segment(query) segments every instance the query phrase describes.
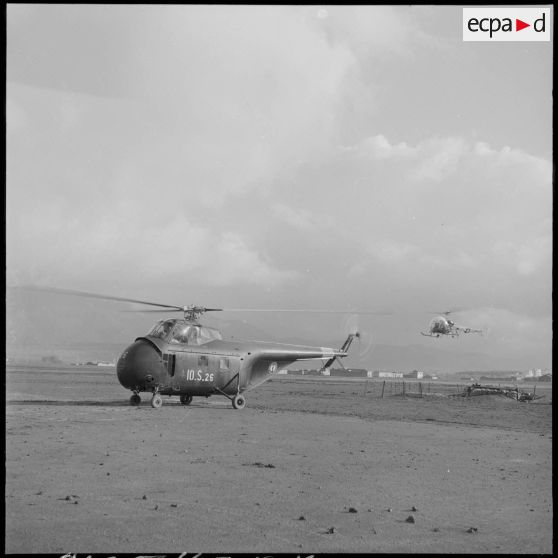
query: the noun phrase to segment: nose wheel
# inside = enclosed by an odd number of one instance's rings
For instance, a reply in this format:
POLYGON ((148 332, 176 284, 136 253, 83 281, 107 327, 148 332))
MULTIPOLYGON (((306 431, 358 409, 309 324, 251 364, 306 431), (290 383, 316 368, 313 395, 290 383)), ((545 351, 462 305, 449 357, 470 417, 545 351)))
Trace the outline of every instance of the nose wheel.
POLYGON ((154 408, 159 408, 162 406, 163 402, 161 395, 158 393, 154 393, 151 400, 151 406, 154 408))
POLYGON ((130 404, 134 406, 138 406, 141 402, 141 398, 138 393, 134 393, 130 398, 130 404))

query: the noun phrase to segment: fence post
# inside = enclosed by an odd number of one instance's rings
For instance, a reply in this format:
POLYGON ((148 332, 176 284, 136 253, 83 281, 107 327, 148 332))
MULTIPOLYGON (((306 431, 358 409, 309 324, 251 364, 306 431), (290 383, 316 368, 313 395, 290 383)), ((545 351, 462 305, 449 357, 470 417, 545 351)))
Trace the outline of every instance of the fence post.
POLYGON ((385 382, 385 381, 384 379, 382 387, 381 398, 385 397, 384 396, 385 382))

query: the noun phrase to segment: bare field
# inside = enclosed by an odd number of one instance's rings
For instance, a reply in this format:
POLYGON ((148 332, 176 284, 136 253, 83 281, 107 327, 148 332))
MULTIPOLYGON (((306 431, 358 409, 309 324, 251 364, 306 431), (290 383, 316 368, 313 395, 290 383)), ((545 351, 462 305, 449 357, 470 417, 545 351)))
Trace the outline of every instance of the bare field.
POLYGON ((376 397, 367 394, 363 380, 288 377, 278 378, 247 394, 247 408, 237 412, 224 397, 196 398, 188 408, 165 396, 162 409, 152 409, 145 393, 140 408, 128 406, 129 394, 119 385, 113 369, 80 368, 8 367, 6 421, 6 553, 127 552, 261 552, 552 553, 552 417, 551 390, 537 402, 521 403, 498 397, 449 398, 434 395, 426 398, 376 397))

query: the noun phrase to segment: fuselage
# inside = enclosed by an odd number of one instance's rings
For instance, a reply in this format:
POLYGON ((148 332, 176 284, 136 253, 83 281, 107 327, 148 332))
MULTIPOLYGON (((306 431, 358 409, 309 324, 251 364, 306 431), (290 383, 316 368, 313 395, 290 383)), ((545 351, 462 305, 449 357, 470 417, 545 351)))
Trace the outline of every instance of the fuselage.
POLYGON ((440 316, 431 320, 429 328, 431 334, 443 334, 447 335, 452 333, 452 330, 454 323, 442 316, 440 316))
POLYGON ((183 320, 167 320, 158 323, 167 325, 166 331, 156 326, 145 336, 139 337, 122 354, 117 363, 117 375, 122 386, 137 393, 144 391, 158 392, 164 395, 177 395, 208 396, 215 393, 232 395, 253 389, 295 361, 301 359, 328 358, 340 353, 334 349, 262 342, 225 341, 221 339, 217 331, 183 320), (182 335, 183 329, 196 336, 182 335))

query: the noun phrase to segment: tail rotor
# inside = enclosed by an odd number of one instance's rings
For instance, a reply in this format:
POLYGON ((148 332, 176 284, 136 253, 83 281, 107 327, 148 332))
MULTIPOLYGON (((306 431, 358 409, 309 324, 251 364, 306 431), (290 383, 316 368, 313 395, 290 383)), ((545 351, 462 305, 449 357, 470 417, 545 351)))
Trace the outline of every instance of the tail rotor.
POLYGON ((375 348, 375 341, 371 331, 362 326, 360 314, 350 314, 344 319, 343 330, 345 336, 352 334, 357 338, 357 351, 355 351, 355 356, 361 361, 369 357, 373 352, 375 348))

